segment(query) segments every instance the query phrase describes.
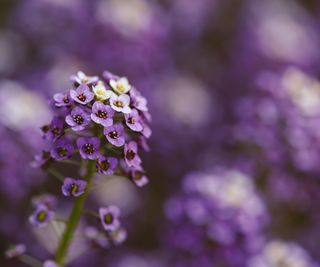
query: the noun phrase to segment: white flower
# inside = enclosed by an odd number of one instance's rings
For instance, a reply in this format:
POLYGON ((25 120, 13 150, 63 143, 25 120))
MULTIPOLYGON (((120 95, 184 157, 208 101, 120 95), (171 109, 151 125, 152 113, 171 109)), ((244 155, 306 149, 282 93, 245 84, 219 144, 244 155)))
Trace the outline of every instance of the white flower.
POLYGON ((97 99, 101 101, 105 100, 110 98, 112 94, 112 92, 111 90, 107 90, 103 83, 104 82, 98 82, 98 84, 97 85, 93 87, 93 91, 97 99))
POLYGON ((130 98, 129 95, 125 94, 117 95, 113 93, 112 94, 110 98, 110 104, 113 110, 120 112, 127 114, 132 112, 131 108, 129 106, 130 102, 130 98))
POLYGON ((121 79, 115 80, 111 79, 109 82, 109 83, 113 90, 120 94, 122 94, 126 93, 131 89, 131 85, 129 83, 127 78, 123 77, 121 79))
POLYGON ((96 83, 98 81, 98 77, 96 76, 87 76, 84 72, 80 71, 78 71, 76 77, 75 75, 70 77, 71 80, 78 83, 79 84, 86 84, 88 85, 96 83))

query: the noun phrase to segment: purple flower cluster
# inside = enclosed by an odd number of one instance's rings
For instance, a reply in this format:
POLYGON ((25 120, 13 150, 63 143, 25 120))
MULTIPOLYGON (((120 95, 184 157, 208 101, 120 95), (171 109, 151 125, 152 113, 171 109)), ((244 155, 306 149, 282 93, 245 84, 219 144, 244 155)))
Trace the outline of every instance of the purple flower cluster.
POLYGON ((147 150, 146 141, 150 136, 151 132, 148 124, 150 120, 150 115, 148 111, 146 99, 129 82, 126 78, 117 76, 105 71, 103 75, 105 78, 101 80, 96 76, 92 77, 88 76, 81 72, 71 78, 74 84, 74 88, 68 90, 64 93, 59 93, 53 96, 53 105, 55 114, 54 118, 50 124, 43 127, 44 137, 52 141, 52 147, 50 150, 50 156, 43 151, 42 156, 37 158, 39 165, 42 165, 50 160, 62 161, 76 156, 78 150, 82 159, 95 160, 98 172, 102 174, 125 174, 138 186, 144 185, 148 180, 141 165, 141 159, 138 153, 140 149, 147 150))
MULTIPOLYGON (((104 79, 88 76, 81 72, 74 76, 70 76, 74 87, 65 92, 56 94, 51 102, 54 115, 51 123, 42 127, 43 138, 49 141, 49 149, 44 150, 41 154, 35 157, 34 167, 40 167, 57 178, 62 182, 61 189, 63 196, 72 197, 75 202, 74 207, 68 219, 62 219, 56 205, 56 198, 49 194, 45 194, 33 199, 34 212, 29 216, 29 221, 32 225, 40 227, 52 227, 63 220, 67 225, 57 248, 55 261, 47 260, 43 266, 65 266, 65 260, 67 248, 63 245, 73 241, 68 239, 75 231, 83 209, 84 202, 89 195, 91 187, 99 185, 92 176, 98 173, 102 177, 106 175, 114 175, 126 177, 139 187, 145 185, 148 181, 142 166, 142 161, 138 153, 140 149, 146 150, 146 139, 150 138, 151 132, 148 124, 150 117, 146 104, 146 100, 129 82, 126 78, 119 77, 108 72, 104 72, 104 79), (60 164, 71 164, 79 167, 77 176, 81 178, 66 177, 54 168, 60 164)), ((91 210, 90 214, 100 218, 102 230, 88 224, 85 228, 84 235, 87 241, 87 245, 94 245, 94 247, 107 248, 118 245, 125 241, 127 233, 119 221, 120 211, 116 205, 98 208, 98 213, 91 210)), ((11 255, 24 253, 20 248, 7 253, 11 255)))
POLYGON ((210 172, 204 173, 191 173, 184 178, 183 183, 183 191, 167 201, 165 207, 165 214, 169 222, 165 236, 165 245, 169 250, 172 257, 171 261, 176 263, 180 262, 181 266, 194 266, 192 262, 203 262, 204 266, 219 266, 246 267, 247 258, 260 249, 263 241, 262 231, 265 226, 268 219, 265 206, 262 200, 256 192, 251 180, 247 175, 239 171, 218 168, 210 172))

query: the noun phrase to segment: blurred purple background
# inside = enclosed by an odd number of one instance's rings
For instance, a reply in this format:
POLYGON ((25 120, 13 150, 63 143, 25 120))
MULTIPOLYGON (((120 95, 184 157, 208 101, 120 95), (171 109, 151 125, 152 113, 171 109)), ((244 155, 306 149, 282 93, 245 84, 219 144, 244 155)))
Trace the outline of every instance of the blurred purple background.
MULTIPOLYGON (((1 0, 0 5, 0 186, 0 250, 4 251, 11 243, 25 243, 30 253, 43 260, 50 257, 50 249, 34 240, 49 240, 45 233, 35 235, 28 223, 31 197, 46 191, 59 193, 59 185, 45 174, 30 167, 33 157, 43 146, 39 127, 50 120, 51 113, 46 101, 55 93, 69 89, 69 76, 81 70, 90 75, 100 74, 106 69, 126 77, 146 96, 153 119, 152 124, 151 152, 143 156, 150 181, 148 186, 139 190, 124 182, 108 184, 95 194, 99 203, 116 203, 124 210, 128 239, 123 246, 110 250, 89 253, 79 257, 69 266, 152 267, 172 266, 177 267, 311 267, 320 265, 319 243, 320 239, 320 57, 319 50, 320 2, 316 0, 305 1, 299 0, 153 0, 31 0, 25 1, 1 0)), ((13 260, 8 262, 1 254, 0 266, 26 266, 13 260)))

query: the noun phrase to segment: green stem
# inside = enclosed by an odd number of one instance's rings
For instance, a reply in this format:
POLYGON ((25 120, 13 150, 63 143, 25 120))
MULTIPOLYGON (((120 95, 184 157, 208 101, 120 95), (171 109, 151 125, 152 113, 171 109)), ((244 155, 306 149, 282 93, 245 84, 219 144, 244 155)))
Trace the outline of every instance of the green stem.
POLYGON ((89 193, 92 182, 92 176, 94 172, 95 166, 95 161, 89 161, 87 167, 87 172, 84 178, 88 182, 87 187, 84 193, 75 200, 74 205, 68 220, 65 230, 63 234, 56 252, 56 262, 61 266, 65 265, 66 258, 69 246, 71 242, 75 231, 83 210, 84 205, 89 193))

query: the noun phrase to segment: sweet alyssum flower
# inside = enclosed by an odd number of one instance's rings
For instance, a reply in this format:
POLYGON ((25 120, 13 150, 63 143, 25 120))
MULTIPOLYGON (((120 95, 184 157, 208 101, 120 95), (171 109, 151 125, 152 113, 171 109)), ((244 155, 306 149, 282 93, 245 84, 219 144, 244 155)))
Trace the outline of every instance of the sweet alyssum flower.
POLYGON ((112 90, 108 89, 110 90, 106 89, 106 88, 103 82, 97 82, 99 83, 95 86, 93 86, 93 91, 97 100, 102 101, 106 100, 110 98, 112 94, 112 90))
POLYGON ((57 141, 55 145, 50 151, 51 157, 57 160, 61 160, 69 158, 72 154, 74 149, 73 145, 68 140, 64 139, 61 139, 57 141))
POLYGON ((81 84, 78 88, 74 90, 75 89, 70 90, 70 95, 73 100, 79 103, 84 105, 88 103, 94 98, 94 94, 93 93, 89 88, 87 85, 81 84))
POLYGON ((109 83, 112 89, 119 94, 123 94, 127 93, 131 89, 131 85, 129 83, 128 79, 124 77, 123 77, 116 80, 112 79, 109 82, 109 83))
POLYGON ((117 147, 120 147, 124 145, 125 143, 124 129, 122 125, 118 123, 104 129, 104 134, 109 142, 113 145, 117 147))
POLYGON ((84 234, 90 243, 100 244, 99 247, 110 248, 109 244, 120 245, 127 237, 127 231, 122 227, 119 219, 120 211, 116 206, 102 207, 97 206, 94 211, 85 210, 86 200, 93 193, 92 186, 100 181, 92 177, 98 172, 102 177, 115 173, 126 177, 139 187, 146 184, 148 180, 141 165, 141 159, 137 151, 146 148, 146 135, 144 131, 149 131, 148 123, 150 115, 145 108, 145 111, 134 108, 137 103, 132 100, 130 93, 131 86, 126 78, 121 78, 108 72, 108 78, 101 80, 97 77, 86 76, 82 71, 75 76, 70 77, 74 87, 54 96, 52 103, 54 117, 50 124, 43 127, 44 138, 49 141, 48 149, 44 149, 36 158, 36 162, 33 166, 40 167, 54 177, 58 178, 61 190, 60 194, 66 196, 73 196, 74 198, 61 198, 65 201, 74 201, 74 205, 67 218, 55 209, 57 199, 49 197, 45 194, 32 201, 36 210, 29 216, 29 222, 35 227, 51 227, 57 223, 65 224, 56 248, 54 260, 45 262, 45 266, 54 266, 65 267, 69 261, 68 250, 76 231, 83 231, 86 227, 86 216, 100 217, 100 224, 91 227, 97 230, 84 234), (79 168, 70 168, 67 175, 60 173, 61 168, 55 169, 63 164, 72 164, 79 168), (112 89, 105 88, 105 84, 110 84, 112 89), (80 221, 82 227, 77 227, 80 221), (47 223, 52 220, 51 226, 47 223), (56 166, 55 162, 60 162, 56 166), (70 177, 80 177, 76 179, 70 177))
POLYGON ((140 117, 137 110, 133 109, 130 114, 125 114, 126 125, 132 130, 137 132, 141 132, 143 130, 143 126, 140 121, 140 117))
POLYGON ((96 167, 98 171, 98 173, 103 174, 113 174, 118 164, 118 160, 116 158, 112 157, 107 157, 99 155, 96 165, 96 167))
POLYGON ((86 84, 87 85, 93 85, 97 83, 99 79, 97 76, 87 76, 84 72, 80 71, 78 71, 77 74, 70 77, 70 80, 76 83, 76 85, 86 84))
POLYGON ((98 102, 98 101, 94 103, 92 107, 91 119, 95 122, 105 127, 111 126, 113 123, 113 116, 115 112, 114 111, 111 107, 106 105, 101 102, 98 102))
POLYGON ((85 129, 86 127, 90 122, 90 115, 81 108, 80 107, 76 107, 71 111, 70 115, 67 115, 65 119, 66 123, 70 126, 71 126, 72 130, 77 131, 81 131, 85 129))
POLYGON ((99 154, 100 156, 99 151, 100 141, 98 138, 94 137, 90 138, 78 138, 77 141, 77 145, 79 149, 81 157, 84 159, 90 159, 92 160, 98 158, 99 154))
POLYGON ((128 166, 130 167, 137 168, 139 167, 141 163, 141 159, 138 154, 138 146, 136 142, 132 141, 124 145, 125 160, 128 166))
POLYGON ((130 99, 129 95, 125 94, 117 95, 113 93, 110 98, 110 104, 113 110, 127 114, 131 112, 130 103, 130 99))
POLYGON ((29 217, 29 222, 37 226, 45 226, 50 220, 54 215, 54 212, 51 210, 45 205, 39 205, 36 209, 34 213, 29 217))
POLYGON ((75 179, 68 177, 66 179, 65 177, 62 187, 62 191, 63 195, 68 196, 72 196, 77 197, 84 193, 85 189, 87 185, 87 182, 83 180, 79 179, 75 179))
POLYGON ((53 98, 54 98, 55 104, 58 107, 70 106, 73 102, 73 100, 70 95, 70 91, 65 92, 67 93, 59 93, 55 94, 53 98))
POLYGON ((116 206, 111 206, 107 207, 103 207, 99 209, 99 214, 101 222, 105 230, 109 231, 113 231, 119 228, 120 224, 119 218, 120 212, 120 211, 116 206))

